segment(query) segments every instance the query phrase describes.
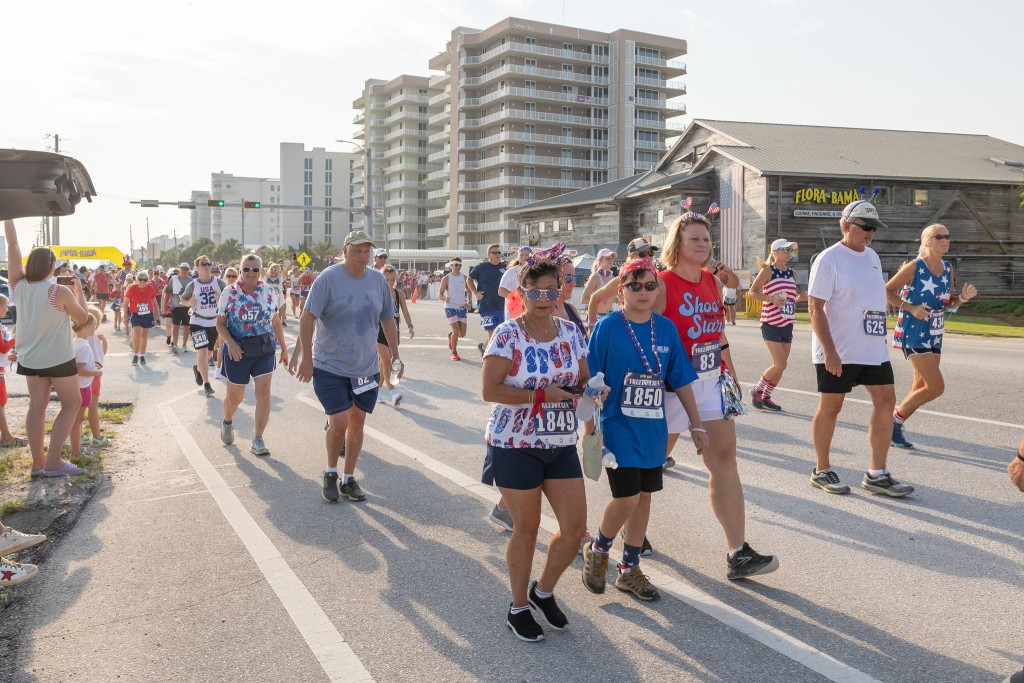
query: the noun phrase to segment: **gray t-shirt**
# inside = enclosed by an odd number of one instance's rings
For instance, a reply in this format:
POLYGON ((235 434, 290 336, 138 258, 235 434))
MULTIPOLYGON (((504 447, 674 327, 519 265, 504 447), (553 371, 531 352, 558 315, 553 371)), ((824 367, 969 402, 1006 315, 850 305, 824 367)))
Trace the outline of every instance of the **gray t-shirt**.
POLYGON ((313 346, 313 366, 347 378, 365 377, 378 373, 377 336, 380 322, 394 318, 395 310, 390 287, 382 273, 369 267, 361 277, 352 277, 342 264, 336 264, 323 271, 313 284, 305 305, 305 310, 316 318, 313 346))

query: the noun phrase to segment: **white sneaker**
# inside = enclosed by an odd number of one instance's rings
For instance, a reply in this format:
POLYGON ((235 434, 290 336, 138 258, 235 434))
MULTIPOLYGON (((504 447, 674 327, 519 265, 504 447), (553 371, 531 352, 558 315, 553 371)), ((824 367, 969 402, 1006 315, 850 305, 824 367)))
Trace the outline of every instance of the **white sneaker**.
POLYGON ((385 388, 381 387, 378 391, 377 398, 377 403, 389 403, 390 398, 385 388))
POLYGON ((390 390, 390 396, 392 405, 397 408, 404 397, 403 392, 399 388, 395 387, 390 390))
POLYGON ((37 566, 29 564, 21 564, 7 558, 0 557, 0 586, 12 586, 32 578, 37 572, 37 566))
POLYGON ((213 374, 213 379, 220 380, 226 380, 226 378, 222 371, 220 367, 216 367, 216 368, 213 374))
POLYGON ((0 556, 5 555, 12 554, 39 544, 48 538, 42 534, 27 534, 16 530, 10 527, 6 527, 4 531, 0 536, 0 556))

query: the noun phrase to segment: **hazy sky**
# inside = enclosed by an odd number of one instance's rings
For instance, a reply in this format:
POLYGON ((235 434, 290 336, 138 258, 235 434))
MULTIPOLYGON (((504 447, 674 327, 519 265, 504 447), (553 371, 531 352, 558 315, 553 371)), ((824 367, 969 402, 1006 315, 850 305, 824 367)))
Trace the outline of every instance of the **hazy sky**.
MULTIPOLYGON (((608 31, 625 28, 687 39, 687 117, 865 127, 987 134, 1024 145, 1020 47, 1024 3, 986 0, 967 3, 888 0, 845 3, 804 0, 717 0, 627 2, 604 0, 379 0, 371 2, 139 1, 47 2, 5 1, 0 46, 0 148, 45 149, 47 132, 62 135, 62 150, 84 162, 101 196, 61 221, 62 243, 128 246, 129 224, 135 228, 136 247, 143 243, 147 216, 151 235, 189 233, 189 212, 172 207, 145 210, 128 202, 135 199, 187 200, 194 189, 209 189, 211 172, 270 177, 278 175, 280 141, 290 141, 337 150, 352 149, 333 141, 354 134, 352 105, 366 78, 391 78, 402 73, 430 75, 426 62, 443 49, 455 25, 483 29, 508 16, 608 31)), ((17 220, 21 243, 32 245, 38 220, 17 220)))

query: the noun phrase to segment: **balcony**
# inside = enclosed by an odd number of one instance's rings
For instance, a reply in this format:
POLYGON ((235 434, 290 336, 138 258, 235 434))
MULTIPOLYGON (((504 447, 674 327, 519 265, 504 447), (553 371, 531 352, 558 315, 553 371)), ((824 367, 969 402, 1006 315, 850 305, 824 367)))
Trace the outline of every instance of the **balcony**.
POLYGON ((633 163, 634 169, 638 171, 646 171, 652 169, 659 162, 636 161, 636 159, 633 163))
POLYGON ((450 130, 445 130, 433 133, 427 138, 429 144, 440 144, 447 140, 450 135, 450 130))
POLYGON ((510 42, 494 48, 479 56, 467 56, 464 60, 464 64, 483 64, 510 52, 548 56, 557 58, 561 60, 571 60, 602 64, 609 64, 609 57, 605 55, 592 55, 587 53, 571 50, 567 50, 510 42))
POLYGON ((539 99, 563 102, 571 102, 583 104, 591 104, 608 106, 609 98, 604 98, 550 91, 512 87, 507 87, 477 98, 464 98, 459 100, 459 107, 479 107, 500 99, 509 98, 520 98, 539 99))
POLYGON ((445 122, 450 118, 450 105, 446 105, 443 111, 429 116, 428 121, 429 125, 434 125, 445 122))
POLYGON ((389 125, 402 120, 423 121, 428 121, 428 115, 414 111, 404 110, 406 111, 396 112, 384 119, 375 120, 372 125, 389 125))
POLYGON ((634 122, 635 127, 642 128, 663 130, 682 131, 687 127, 683 124, 662 121, 653 121, 635 117, 634 122))
POLYGON ((609 168, 609 162, 605 160, 565 159, 558 157, 512 154, 498 154, 482 160, 470 161, 463 161, 460 165, 460 171, 486 168, 506 164, 514 164, 554 166, 565 168, 581 168, 605 170, 609 168))
POLYGON ((681 72, 681 74, 685 74, 687 69, 686 63, 682 61, 636 55, 635 62, 642 65, 660 67, 670 70, 681 72))
POLYGON ((658 78, 647 78, 638 76, 634 79, 637 86, 652 87, 656 87, 671 90, 685 92, 686 88, 685 84, 658 78))
POLYGON ((445 217, 449 215, 449 205, 447 202, 445 206, 433 209, 427 211, 427 216, 431 218, 441 218, 445 217))
POLYGON ((515 109, 508 109, 477 119, 471 119, 460 116, 459 123, 460 128, 473 128, 482 127, 497 122, 511 120, 542 121, 571 124, 595 127, 608 127, 608 119, 575 116, 515 109))
POLYGON ((509 221, 495 221, 497 222, 474 223, 461 223, 457 225, 459 233, 468 233, 485 232, 518 230, 518 226, 509 221))
MULTIPOLYGON (((411 155, 422 156, 427 155, 435 150, 434 146, 428 147, 408 146, 402 145, 385 151, 380 154, 381 158, 391 158, 398 155, 411 155)), ((375 159, 377 155, 375 152, 375 159)))
POLYGON ((439 170, 441 164, 432 164, 404 163, 399 161, 398 163, 392 163, 384 168, 384 174, 390 174, 405 171, 412 171, 428 173, 439 170))
POLYGON ((445 226, 432 228, 428 228, 427 233, 427 237, 447 237, 449 233, 448 228, 446 224, 445 226))
POLYGON ((390 108, 400 103, 427 104, 430 96, 411 93, 401 93, 403 94, 394 95, 384 103, 384 108, 390 108))
POLYGON ((364 111, 360 111, 353 117, 353 123, 358 124, 362 123, 365 119, 365 115, 364 111))
POLYGON ((449 100, 450 100, 451 95, 449 90, 450 86, 442 92, 434 95, 430 97, 427 103, 431 106, 437 106, 449 100))
POLYGON ((555 80, 561 82, 571 82, 600 85, 606 85, 610 83, 610 79, 605 76, 598 76, 527 66, 511 64, 494 70, 480 76, 472 77, 465 77, 459 80, 459 88, 477 87, 503 77, 515 74, 522 75, 533 78, 555 80))
POLYGON ((439 150, 432 153, 427 157, 428 161, 433 162, 441 161, 447 158, 450 154, 447 144, 444 149, 439 150))
POLYGON ((567 137, 554 135, 532 134, 510 131, 501 133, 477 140, 460 140, 458 149, 473 149, 482 148, 503 142, 514 141, 541 143, 562 146, 578 146, 590 148, 608 148, 608 141, 574 137, 567 137))
POLYGON ((648 108, 659 109, 677 110, 682 114, 673 114, 673 116, 684 114, 687 106, 683 103, 670 102, 666 99, 635 98, 634 103, 636 106, 648 108))
POLYGON ((633 144, 634 148, 656 150, 662 152, 668 151, 664 141, 633 140, 633 144))
POLYGON ((496 200, 477 203, 464 203, 458 205, 458 212, 477 212, 500 209, 516 208, 532 202, 523 199, 513 198, 505 198, 496 200))
MULTIPOLYGON (((437 183, 432 181, 403 180, 396 182, 388 183, 384 185, 384 190, 388 192, 403 189, 418 191, 430 189, 437 189, 437 183)), ((377 188, 380 188, 378 183, 377 188)))
POLYGON ((431 77, 428 83, 430 88, 439 88, 447 82, 448 82, 451 76, 450 72, 445 72, 445 73, 431 77))
POLYGON ((518 186, 554 188, 569 190, 583 189, 592 186, 592 182, 580 180, 564 180, 552 178, 543 178, 513 175, 508 175, 501 177, 480 181, 460 182, 457 187, 461 191, 475 191, 498 187, 518 186))

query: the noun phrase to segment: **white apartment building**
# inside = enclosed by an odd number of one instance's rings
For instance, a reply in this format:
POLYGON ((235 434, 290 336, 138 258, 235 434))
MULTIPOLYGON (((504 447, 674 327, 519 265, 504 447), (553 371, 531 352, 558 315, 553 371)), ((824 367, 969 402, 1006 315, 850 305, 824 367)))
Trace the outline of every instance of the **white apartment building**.
MULTIPOLYGON (((432 202, 428 194, 440 187, 441 182, 427 178, 430 172, 441 168, 440 161, 427 159, 442 147, 428 141, 428 99, 439 91, 430 89, 428 76, 401 75, 389 81, 374 79, 366 81, 362 95, 352 103, 358 112, 353 123, 360 125, 354 136, 371 155, 369 172, 373 194, 374 221, 371 234, 384 248, 419 249, 444 245, 442 218, 428 215, 432 202)), ((366 196, 365 183, 368 174, 365 154, 356 163, 357 174, 355 194, 361 207, 366 196)), ((365 227, 365 217, 360 217, 360 227, 365 227)))
POLYGON ((353 212, 332 210, 332 208, 360 208, 362 203, 356 196, 356 164, 362 158, 361 154, 350 152, 334 152, 318 147, 307 150, 303 143, 282 142, 280 146, 280 179, 277 192, 273 193, 279 203, 288 207, 276 211, 280 217, 281 230, 277 240, 266 244, 297 247, 323 241, 331 242, 340 248, 346 234, 361 224, 362 216, 353 212))
POLYGON ((217 244, 234 238, 248 248, 257 248, 263 245, 276 245, 280 243, 282 233, 281 212, 275 209, 244 209, 243 202, 260 202, 264 204, 274 204, 280 200, 282 181, 270 178, 246 177, 220 172, 211 174, 211 189, 209 199, 225 201, 225 208, 210 208, 210 239, 217 244))
POLYGON ((207 203, 211 196, 209 191, 201 190, 195 190, 191 192, 191 201, 195 203, 197 209, 191 210, 190 234, 193 242, 202 237, 209 239, 211 236, 211 213, 207 203))
MULTIPOLYGON (((161 259, 164 252, 176 247, 189 245, 193 241, 191 235, 173 233, 170 235, 162 235, 151 238, 146 245, 145 257, 150 262, 161 259)), ((196 211, 199 211, 198 205, 196 211)))
POLYGON ((571 191, 637 174, 652 168, 666 150, 665 139, 678 136, 684 127, 670 120, 685 113, 685 105, 672 100, 686 93, 685 85, 673 79, 686 74, 685 64, 674 60, 687 53, 685 40, 624 30, 606 33, 509 17, 485 30, 457 27, 445 50, 430 60, 429 68, 443 73, 430 79, 428 136, 427 179, 442 185, 428 193, 435 204, 427 210, 428 219, 444 221, 443 226, 429 229, 429 237, 442 237, 447 248, 478 248, 491 242, 516 243, 519 237, 516 221, 505 218, 504 211, 571 191))

